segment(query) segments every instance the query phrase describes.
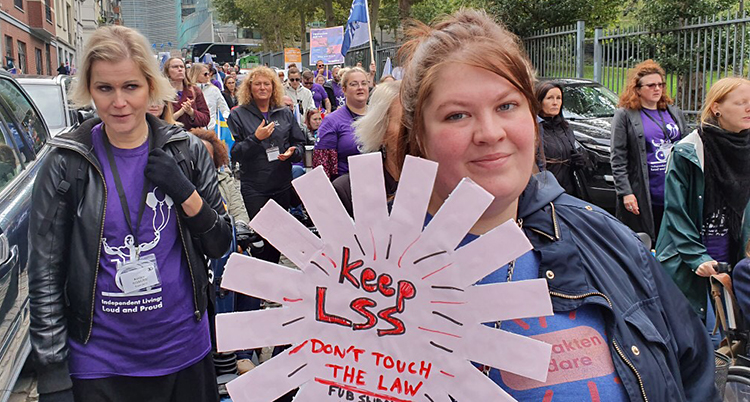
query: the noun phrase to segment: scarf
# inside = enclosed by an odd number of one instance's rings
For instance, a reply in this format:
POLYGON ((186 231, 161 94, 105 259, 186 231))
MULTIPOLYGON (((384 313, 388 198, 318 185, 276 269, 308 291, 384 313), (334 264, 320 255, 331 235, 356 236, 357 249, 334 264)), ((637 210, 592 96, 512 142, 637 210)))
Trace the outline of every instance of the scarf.
POLYGON ((704 145, 704 158, 705 198, 703 212, 704 222, 715 212, 726 208, 727 222, 731 238, 736 241, 741 241, 742 231, 741 226, 744 212, 750 199, 750 134, 750 130, 744 130, 738 133, 730 132, 711 125, 703 125, 698 131, 704 145))

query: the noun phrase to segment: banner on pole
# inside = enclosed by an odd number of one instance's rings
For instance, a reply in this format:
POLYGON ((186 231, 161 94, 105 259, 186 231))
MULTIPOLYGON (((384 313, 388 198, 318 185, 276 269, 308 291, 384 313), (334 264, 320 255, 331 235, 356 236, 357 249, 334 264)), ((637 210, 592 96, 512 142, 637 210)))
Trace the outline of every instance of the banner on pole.
POLYGON ((326 65, 339 64, 344 63, 344 57, 341 53, 341 49, 343 41, 343 26, 318 29, 310 29, 311 43, 309 65, 314 66, 318 60, 322 60, 326 65))
POLYGON ((369 32, 369 24, 366 0, 353 0, 349 16, 345 30, 341 51, 341 54, 345 56, 348 51, 351 47, 356 47, 364 44, 370 41, 369 32))

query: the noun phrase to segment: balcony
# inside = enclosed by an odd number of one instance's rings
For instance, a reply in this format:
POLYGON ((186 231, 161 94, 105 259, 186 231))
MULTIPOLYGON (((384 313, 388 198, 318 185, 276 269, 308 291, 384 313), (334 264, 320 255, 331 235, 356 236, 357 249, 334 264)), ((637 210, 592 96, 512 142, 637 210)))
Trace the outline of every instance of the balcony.
POLYGON ((55 29, 53 21, 53 13, 51 7, 47 5, 44 1, 37 1, 31 0, 27 2, 29 19, 29 26, 33 34, 45 40, 50 40, 54 38, 55 34, 55 29))

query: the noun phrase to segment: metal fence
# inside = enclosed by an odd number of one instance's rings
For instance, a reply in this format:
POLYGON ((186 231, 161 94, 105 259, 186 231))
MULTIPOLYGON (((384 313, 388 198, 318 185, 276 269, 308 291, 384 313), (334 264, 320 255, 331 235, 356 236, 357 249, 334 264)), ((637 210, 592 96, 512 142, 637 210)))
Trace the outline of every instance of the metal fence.
POLYGON ((627 70, 643 60, 653 59, 660 63, 666 72, 667 92, 687 114, 698 114, 707 91, 714 82, 726 76, 750 76, 750 32, 747 28, 750 18, 747 14, 726 13, 717 15, 692 19, 680 27, 660 30, 649 30, 641 27, 619 28, 608 30, 599 28, 594 30, 593 38, 585 36, 585 24, 580 20, 577 25, 557 28, 539 32, 523 39, 526 50, 539 76, 552 78, 573 77, 593 79, 617 93, 621 92, 626 84, 627 70))
POLYGON ((585 24, 580 20, 577 24, 537 32, 523 40, 526 51, 536 69, 539 76, 544 77, 583 77, 584 73, 583 57, 585 33, 585 24))

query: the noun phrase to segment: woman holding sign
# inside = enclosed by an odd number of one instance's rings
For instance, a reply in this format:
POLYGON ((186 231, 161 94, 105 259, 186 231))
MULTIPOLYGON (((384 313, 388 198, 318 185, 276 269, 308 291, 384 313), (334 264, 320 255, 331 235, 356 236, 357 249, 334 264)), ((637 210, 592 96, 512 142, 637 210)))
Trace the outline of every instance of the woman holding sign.
POLYGON ((539 106, 534 94, 533 71, 516 37, 480 11, 460 11, 431 27, 419 23, 408 33, 411 39, 400 50, 407 61, 401 93, 404 127, 400 135, 401 152, 440 162, 428 212, 433 216, 462 178, 468 177, 494 195, 494 201, 464 240, 463 245, 511 219, 518 222, 535 249, 484 279, 482 283, 513 281, 542 277, 547 280, 555 314, 549 317, 493 323, 503 330, 541 339, 554 346, 546 383, 539 383, 492 370, 485 371, 490 378, 519 401, 562 400, 589 401, 717 401, 712 350, 701 321, 692 311, 687 301, 632 232, 605 212, 567 194, 547 171, 532 177, 538 140, 535 119, 539 106), (455 85, 452 77, 463 76, 462 86, 455 85))
MULTIPOLYGON (((231 150, 232 160, 240 164, 241 191, 250 219, 272 198, 284 209, 290 208, 291 175, 292 163, 301 161, 304 150, 305 138, 290 109, 283 104, 284 88, 277 74, 268 67, 255 67, 242 83, 238 96, 239 106, 232 111, 228 120, 228 125, 236 141, 231 150)), ((278 263, 280 255, 279 251, 267 244, 261 253, 254 256, 263 260, 278 263)))
POLYGON ((88 121, 74 131, 50 141, 51 148, 36 177, 29 229, 29 256, 28 261, 32 352, 38 375, 39 400, 60 402, 169 400, 218 401, 207 315, 209 276, 205 258, 220 258, 230 246, 232 233, 218 189, 216 173, 208 153, 200 140, 174 125, 169 125, 148 113, 149 106, 171 100, 175 92, 159 69, 146 39, 135 30, 119 26, 100 27, 90 38, 72 97, 80 106, 94 103, 101 119, 88 121))

